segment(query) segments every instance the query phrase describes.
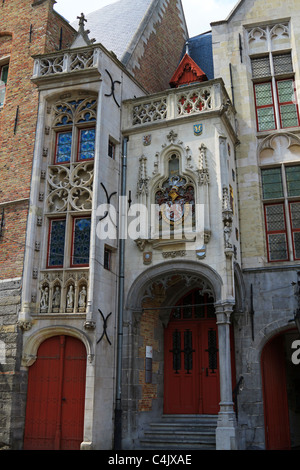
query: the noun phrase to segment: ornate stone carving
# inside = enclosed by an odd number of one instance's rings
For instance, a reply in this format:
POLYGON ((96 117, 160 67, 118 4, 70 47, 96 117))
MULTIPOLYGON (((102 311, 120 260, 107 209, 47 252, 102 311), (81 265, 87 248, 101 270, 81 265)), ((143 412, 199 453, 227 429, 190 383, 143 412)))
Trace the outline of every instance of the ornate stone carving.
POLYGON ((148 195, 148 184, 149 178, 147 175, 147 156, 146 158, 143 154, 139 159, 139 169, 137 185, 137 196, 139 196, 142 194, 148 195))
POLYGON ((132 125, 138 125, 165 119, 167 112, 167 102, 166 97, 162 97, 164 98, 149 101, 142 103, 133 107, 133 120, 132 125))
POLYGON ((212 109, 212 102, 211 87, 207 86, 196 90, 182 92, 178 93, 177 98, 177 112, 179 116, 194 114, 197 114, 204 111, 208 111, 212 109))
POLYGON ((162 254, 163 258, 167 259, 169 258, 182 257, 186 256, 186 251, 184 250, 179 250, 177 251, 173 251, 163 252, 162 254))
POLYGON ((199 148, 200 153, 199 154, 199 160, 197 172, 198 174, 198 180, 200 185, 207 184, 209 184, 210 181, 209 174, 207 166, 207 157, 206 155, 207 149, 203 142, 199 148))
POLYGON ((42 271, 40 283, 40 313, 82 313, 86 312, 87 301, 88 271, 48 271, 43 273, 42 271))

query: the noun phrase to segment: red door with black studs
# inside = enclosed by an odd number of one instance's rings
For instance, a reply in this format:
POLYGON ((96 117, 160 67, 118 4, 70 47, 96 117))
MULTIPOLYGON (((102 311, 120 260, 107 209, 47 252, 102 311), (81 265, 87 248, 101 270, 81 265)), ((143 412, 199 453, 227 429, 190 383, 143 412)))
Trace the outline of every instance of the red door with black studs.
POLYGON ((86 369, 86 350, 84 344, 74 337, 61 335, 52 337, 46 340, 40 345, 35 363, 29 368, 26 415, 24 439, 24 449, 29 450, 79 450, 83 437, 84 408, 86 369))
POLYGON ((220 394, 218 358, 218 342, 216 320, 214 311, 213 302, 208 296, 197 289, 184 296, 179 302, 171 314, 170 321, 165 331, 165 363, 164 386, 164 413, 169 414, 217 414, 219 410, 220 394))

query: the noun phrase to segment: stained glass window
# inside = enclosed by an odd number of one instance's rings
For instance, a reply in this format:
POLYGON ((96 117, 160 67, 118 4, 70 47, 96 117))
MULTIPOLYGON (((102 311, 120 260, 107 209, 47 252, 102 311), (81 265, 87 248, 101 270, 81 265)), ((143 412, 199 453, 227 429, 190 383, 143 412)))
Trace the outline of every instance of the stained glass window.
POLYGON ((66 219, 54 219, 50 221, 49 241, 48 246, 48 267, 59 267, 63 266, 64 260, 65 236, 66 223, 66 219))
POLYGON ((59 133, 57 134, 56 149, 56 153, 55 162, 58 163, 66 163, 70 162, 71 158, 72 138, 72 131, 67 131, 69 132, 65 132, 59 133))
POLYGON ((73 240, 72 259, 72 266, 81 265, 88 265, 89 263, 90 236, 91 222, 91 218, 81 218, 77 217, 79 218, 74 218, 73 240))
POLYGON ((95 149, 95 130, 96 129, 93 128, 89 129, 84 129, 80 131, 79 146, 78 160, 87 160, 94 159, 95 149))

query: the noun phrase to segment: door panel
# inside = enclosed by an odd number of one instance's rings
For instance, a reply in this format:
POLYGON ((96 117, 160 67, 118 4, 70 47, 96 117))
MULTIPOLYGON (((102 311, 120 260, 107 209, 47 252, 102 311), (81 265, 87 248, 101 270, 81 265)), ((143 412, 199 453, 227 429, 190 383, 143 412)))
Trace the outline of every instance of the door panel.
POLYGON ((24 449, 37 450, 78 449, 83 438, 83 422, 85 383, 86 360, 85 346, 75 338, 67 336, 56 336, 48 339, 40 345, 35 363, 29 368, 28 377, 27 402, 24 441, 24 449))
POLYGON ((170 322, 168 327, 165 332, 165 379, 164 412, 168 414, 174 413, 183 414, 216 414, 219 409, 219 378, 217 354, 217 337, 216 324, 214 320, 203 320, 201 321, 176 321, 170 322))
POLYGON ((283 343, 283 337, 279 336, 272 340, 264 347, 262 355, 263 394, 264 398, 265 427, 266 441, 266 448, 269 450, 284 450, 290 448, 290 434, 286 383, 285 358, 283 343))

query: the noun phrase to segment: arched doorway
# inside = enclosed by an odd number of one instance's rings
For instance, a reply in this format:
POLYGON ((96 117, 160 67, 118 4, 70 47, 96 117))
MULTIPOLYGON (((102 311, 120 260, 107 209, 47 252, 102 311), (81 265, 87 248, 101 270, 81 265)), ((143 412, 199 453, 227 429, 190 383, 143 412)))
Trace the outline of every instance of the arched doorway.
POLYGON ((284 450, 294 448, 299 450, 300 444, 300 397, 299 388, 300 382, 298 369, 299 365, 293 364, 292 357, 293 350, 292 345, 293 341, 298 338, 298 333, 294 330, 288 330, 271 338, 262 350, 261 359, 262 382, 264 407, 265 433, 265 445, 267 450, 284 450))
POLYGON ((165 358, 164 381, 164 413, 169 414, 217 414, 219 410, 220 395, 218 353, 218 341, 216 319, 214 308, 214 299, 199 289, 194 289, 181 298, 171 313, 169 324, 165 331, 165 358))
POLYGON ((84 408, 86 369, 86 348, 80 340, 71 336, 62 335, 50 337, 39 346, 36 362, 29 368, 24 443, 24 449, 29 450, 79 450, 83 437, 84 408))

